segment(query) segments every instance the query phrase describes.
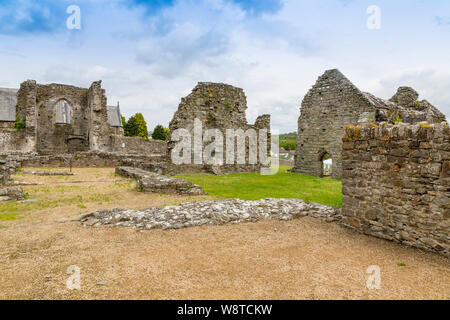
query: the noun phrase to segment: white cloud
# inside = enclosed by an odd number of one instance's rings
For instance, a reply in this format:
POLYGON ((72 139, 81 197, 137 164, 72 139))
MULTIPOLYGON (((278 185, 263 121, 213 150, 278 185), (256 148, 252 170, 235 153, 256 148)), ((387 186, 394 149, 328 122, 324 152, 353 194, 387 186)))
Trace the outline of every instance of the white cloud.
POLYGON ((447 89, 450 88, 450 70, 421 69, 423 70, 411 70, 392 74, 388 77, 381 79, 378 91, 385 96, 392 96, 399 86, 409 86, 415 89, 420 95, 419 99, 421 100, 425 99, 434 105, 450 119, 450 91, 447 89))
POLYGON ((409 2, 408 13, 396 2, 382 2, 383 26, 380 32, 366 30, 366 6, 360 2, 331 0, 306 1, 286 0, 283 10, 275 14, 250 15, 229 1, 213 0, 190 1, 180 0, 172 7, 163 8, 157 15, 147 16, 141 7, 130 8, 112 0, 82 4, 83 28, 79 33, 46 34, 27 37, 0 36, 2 46, 0 64, 2 71, 0 86, 17 86, 23 81, 31 78, 43 83, 58 82, 87 87, 94 81, 102 79, 110 105, 120 100, 122 112, 127 116, 141 111, 152 129, 158 123, 167 126, 182 97, 187 95, 198 81, 225 82, 245 89, 248 101, 247 119, 252 123, 260 113, 271 113, 273 126, 283 132, 296 130, 300 104, 303 96, 326 69, 338 68, 362 90, 370 92, 389 99, 400 85, 410 85, 449 116, 450 110, 450 73, 442 70, 450 70, 450 44, 442 40, 450 36, 450 28, 437 26, 435 18, 436 14, 449 15, 436 5, 421 8, 421 1, 409 2))

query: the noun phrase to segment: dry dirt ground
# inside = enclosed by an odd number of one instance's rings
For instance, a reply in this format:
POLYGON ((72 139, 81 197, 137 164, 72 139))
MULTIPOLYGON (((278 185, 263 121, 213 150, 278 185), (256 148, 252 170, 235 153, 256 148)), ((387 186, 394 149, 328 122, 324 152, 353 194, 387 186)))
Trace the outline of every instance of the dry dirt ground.
POLYGON ((210 226, 177 230, 138 231, 128 228, 83 228, 75 221, 80 215, 101 208, 144 208, 149 206, 175 204, 188 200, 201 200, 207 197, 191 198, 142 194, 135 191, 133 182, 114 175, 114 169, 74 169, 76 175, 72 177, 41 177, 17 174, 15 180, 45 182, 42 186, 23 187, 36 202, 0 204, 0 299, 450 299, 450 261, 441 256, 355 233, 338 225, 326 223, 309 217, 288 222, 272 221, 236 225, 210 226), (371 265, 378 265, 381 270, 381 290, 366 289, 367 268, 371 265), (67 270, 73 264, 81 269, 81 290, 66 289, 67 270))

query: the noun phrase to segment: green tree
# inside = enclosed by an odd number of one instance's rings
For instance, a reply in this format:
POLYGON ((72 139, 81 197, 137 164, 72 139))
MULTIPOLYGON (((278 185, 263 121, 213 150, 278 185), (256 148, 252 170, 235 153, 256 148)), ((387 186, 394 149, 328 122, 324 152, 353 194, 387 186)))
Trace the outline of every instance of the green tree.
POLYGON ((124 127, 124 131, 126 136, 135 136, 140 137, 146 140, 148 140, 148 131, 146 122, 142 114, 138 113, 133 116, 129 118, 124 127))
POLYGON ((152 138, 155 140, 163 140, 163 141, 167 140, 169 136, 169 132, 168 128, 165 128, 161 125, 157 125, 154 130, 152 134, 152 138))
POLYGON ((296 141, 294 140, 283 140, 279 142, 280 143, 278 144, 286 150, 296 150, 296 141))
POLYGON ((142 138, 146 140, 148 140, 149 136, 147 126, 147 124, 142 114, 141 113, 137 113, 135 116, 137 127, 137 136, 142 138))
POLYGON ((137 126, 136 121, 134 116, 133 116, 129 118, 124 127, 124 132, 125 136, 131 136, 129 137, 136 136, 137 136, 137 126))
POLYGON ((165 140, 168 140, 170 135, 170 129, 168 128, 164 128, 165 138, 165 140))
POLYGON ((122 127, 124 130, 124 135, 127 136, 128 136, 127 127, 127 122, 125 117, 123 116, 121 116, 122 127))

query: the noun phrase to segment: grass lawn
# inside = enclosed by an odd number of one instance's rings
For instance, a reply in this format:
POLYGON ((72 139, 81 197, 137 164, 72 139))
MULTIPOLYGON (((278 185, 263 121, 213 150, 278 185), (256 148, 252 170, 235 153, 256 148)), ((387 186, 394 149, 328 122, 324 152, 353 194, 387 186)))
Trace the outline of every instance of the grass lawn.
POLYGON ((244 200, 256 200, 266 198, 298 198, 308 202, 314 202, 337 207, 341 207, 342 203, 342 188, 340 180, 334 180, 327 178, 319 178, 312 176, 294 173, 286 173, 288 166, 280 166, 280 170, 276 175, 268 176, 264 176, 257 173, 244 173, 216 176, 207 174, 197 175, 180 175, 178 176, 201 186, 208 195, 226 198, 238 198, 244 200))

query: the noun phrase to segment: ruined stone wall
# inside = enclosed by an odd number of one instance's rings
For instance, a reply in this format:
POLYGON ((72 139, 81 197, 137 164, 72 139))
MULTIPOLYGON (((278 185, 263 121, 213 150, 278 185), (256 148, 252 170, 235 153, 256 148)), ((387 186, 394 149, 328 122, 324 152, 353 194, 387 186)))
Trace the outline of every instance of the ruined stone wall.
POLYGON ((36 108, 38 111, 36 135, 37 151, 42 154, 57 154, 72 153, 78 151, 86 151, 89 149, 88 138, 89 124, 88 119, 89 116, 87 107, 88 101, 88 93, 87 89, 64 85, 56 84, 48 85, 37 85, 36 104, 36 108), (56 115, 56 105, 60 100, 65 100, 70 106, 69 115, 70 119, 70 123, 58 123, 56 115))
POLYGON ((341 163, 342 137, 344 133, 344 129, 346 125, 357 124, 361 114, 366 113, 374 113, 375 109, 355 86, 337 70, 330 70, 320 77, 312 88, 303 99, 300 117, 298 121, 298 128, 297 151, 295 159, 295 166, 291 171, 317 176, 323 176, 323 167, 322 160, 324 155, 328 154, 332 157, 333 163, 332 172, 333 178, 337 179, 341 177, 341 163))
POLYGON ((0 152, 4 152, 8 151, 13 152, 18 151, 29 152, 35 150, 36 146, 36 112, 35 108, 36 94, 36 82, 30 80, 23 83, 17 95, 16 120, 20 121, 27 122, 27 127, 22 129, 15 129, 15 121, 8 122, 4 121, 0 121, 0 152))
POLYGON ((15 163, 9 161, 4 159, 0 159, 0 202, 4 201, 19 200, 25 199, 22 188, 18 187, 14 187, 8 186, 10 182, 10 174, 15 171, 15 163))
POLYGON ((262 168, 258 165, 226 165, 219 167, 212 165, 181 164, 171 163, 167 156, 159 156, 157 157, 153 157, 149 160, 141 159, 137 159, 130 157, 121 160, 119 165, 137 168, 156 173, 169 176, 185 174, 211 174, 218 175, 226 173, 235 173, 256 172, 262 168))
MULTIPOLYGON (((23 154, 19 156, 14 156, 22 167, 70 167, 68 166, 77 167, 116 167, 122 164, 123 161, 149 162, 155 160, 164 162, 165 158, 161 156, 152 156, 139 154, 135 154, 112 152, 88 151, 90 152, 79 152, 72 154, 44 155, 32 154, 23 154)), ((4 155, 0 154, 0 159, 5 158, 12 158, 12 155, 4 155)))
POLYGON ((398 116, 403 122, 412 124, 426 121, 430 123, 440 123, 445 121, 445 115, 430 103, 426 100, 419 100, 419 93, 410 87, 400 87, 395 94, 389 101, 394 103, 401 108, 398 116))
MULTIPOLYGON (((260 116, 254 125, 248 124, 246 118, 247 103, 245 94, 243 90, 226 84, 216 83, 199 83, 193 90, 191 94, 182 99, 178 109, 174 115, 169 127, 171 133, 178 129, 186 129, 191 133, 192 139, 192 146, 194 141, 194 120, 199 118, 204 134, 207 129, 219 129, 224 138, 223 142, 224 146, 224 165, 225 163, 226 129, 242 129, 244 132, 250 129, 254 129, 258 135, 260 129, 265 129, 270 133, 270 116, 266 115, 260 116)), ((249 145, 247 142, 246 151, 246 163, 240 167, 240 171, 245 167, 250 171, 255 171, 259 166, 249 165, 249 145)), ((237 166, 222 165, 222 171, 228 172, 237 166)), ((169 152, 169 156, 176 143, 172 141, 168 144, 169 152)), ((191 160, 194 164, 195 156, 198 152, 192 148, 191 160)), ((203 141, 203 149, 213 141, 208 141, 203 141)), ((269 133, 266 140, 268 148, 270 147, 270 135, 269 133)), ((257 164, 260 164, 261 160, 258 153, 257 158, 257 164)), ((237 158, 237 152, 235 152, 235 161, 237 158)))
POLYGON ((342 212, 344 224, 364 233, 386 239, 429 250, 433 250, 449 256, 450 252, 450 132, 447 123, 428 125, 424 124, 408 125, 404 124, 392 125, 365 125, 361 127, 349 126, 343 139, 343 173, 342 177, 343 191, 343 203, 342 212))
POLYGON ((435 107, 425 100, 418 101, 419 94, 413 89, 409 87, 400 87, 395 95, 388 101, 377 97, 369 93, 361 91, 354 85, 338 70, 327 70, 306 95, 302 103, 301 114, 298 123, 298 134, 295 166, 292 171, 321 177, 323 172, 323 166, 322 162, 324 154, 330 155, 333 161, 332 173, 334 178, 340 178, 342 169, 341 160, 342 136, 345 125, 355 125, 359 123, 390 122, 419 123, 425 121, 432 123, 439 123, 445 120, 445 116, 435 107))
POLYGON ((36 137, 37 124, 37 120, 38 114, 36 110, 37 98, 37 86, 36 81, 32 80, 27 80, 21 84, 20 88, 17 95, 17 120, 26 122, 26 131, 28 135, 36 137))
POLYGON ((107 101, 104 89, 101 88, 101 80, 93 83, 89 89, 88 98, 88 102, 90 113, 89 121, 90 129, 89 134, 90 150, 99 151, 111 151, 111 139, 110 135, 114 133, 114 129, 108 124, 107 101))
POLYGON ((120 135, 112 135, 112 152, 133 153, 145 155, 159 155, 166 156, 168 147, 166 141, 156 140, 145 140, 141 138, 137 137, 127 137, 120 135))
POLYGON ((17 151, 30 152, 35 149, 35 138, 34 134, 27 133, 26 129, 21 129, 19 130, 14 128, 14 122, 0 122, 0 152, 8 151, 12 152, 17 151))
POLYGON ((419 108, 420 106, 420 102, 418 102, 419 94, 413 89, 409 87, 400 87, 396 93, 390 100, 391 101, 395 103, 404 107, 411 108, 419 108))
MULTIPOLYGON (((19 151, 26 152, 35 151, 41 154, 61 154, 83 152, 90 150, 109 152, 113 150, 113 140, 111 136, 123 134, 122 128, 111 126, 109 122, 107 103, 105 92, 101 87, 101 81, 94 82, 89 89, 81 88, 68 85, 54 84, 44 85, 38 84, 33 80, 29 80, 22 83, 17 95, 17 120, 25 123, 25 128, 17 131, 13 130, 15 122, 0 122, 0 152, 7 151, 19 151), (56 110, 62 110, 60 104, 64 104, 64 115, 56 110)), ((117 106, 118 118, 120 112, 117 106)))
POLYGON ((9 171, 6 165, 6 161, 4 160, 0 160, 0 185, 5 185, 8 181, 10 177, 9 171))

